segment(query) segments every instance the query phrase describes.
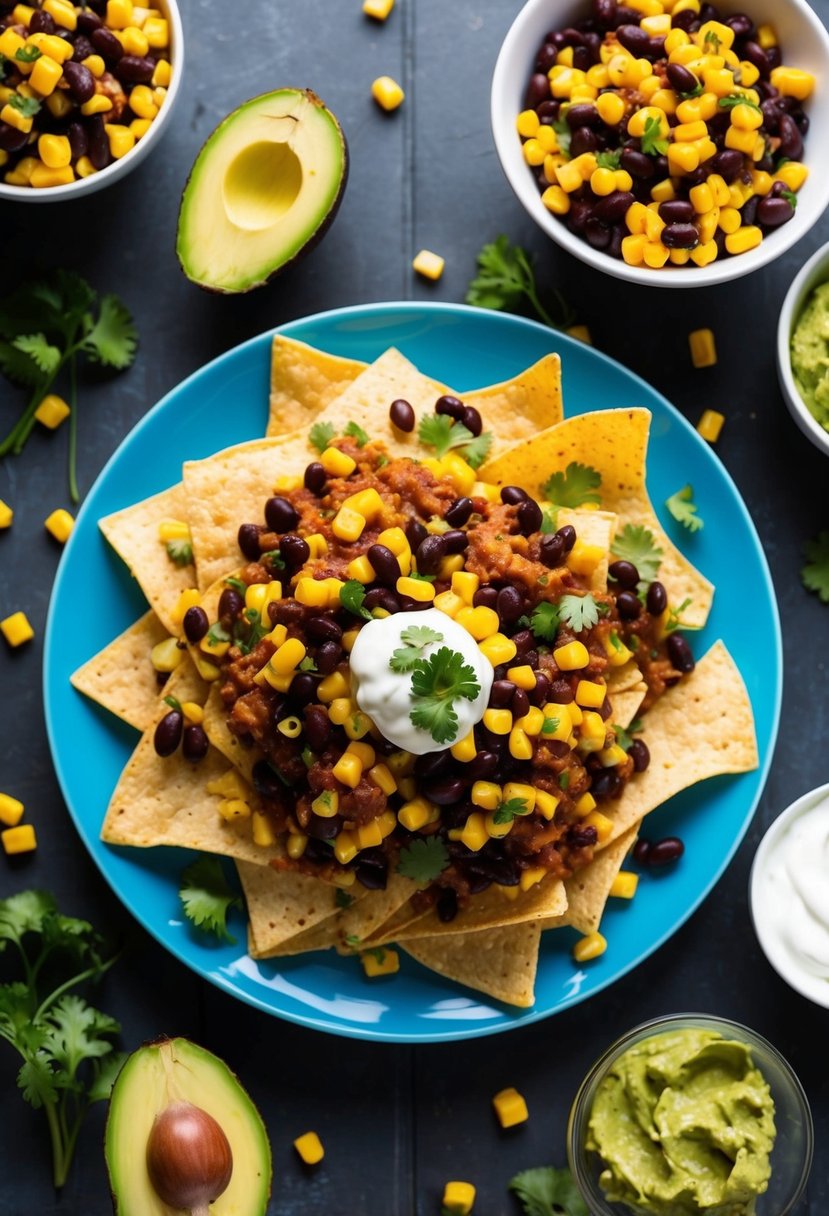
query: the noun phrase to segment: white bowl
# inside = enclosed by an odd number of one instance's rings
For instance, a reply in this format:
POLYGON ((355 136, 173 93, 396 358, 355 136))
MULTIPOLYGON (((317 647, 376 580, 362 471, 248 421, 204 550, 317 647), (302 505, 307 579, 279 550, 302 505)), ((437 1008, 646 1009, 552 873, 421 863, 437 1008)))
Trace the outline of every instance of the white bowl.
POLYGON ((776 259, 811 229, 829 204, 829 160, 821 150, 829 137, 829 34, 805 0, 726 0, 718 6, 725 15, 743 10, 758 24, 769 23, 776 29, 787 64, 808 70, 816 77, 816 89, 806 105, 811 127, 805 141, 804 160, 811 172, 799 195, 794 217, 747 253, 714 261, 706 267, 665 267, 659 270, 631 266, 592 247, 544 208, 534 175, 525 162, 515 126, 538 49, 547 30, 564 27, 590 14, 590 0, 528 0, 508 31, 496 63, 491 90, 491 121, 498 156, 511 187, 528 213, 553 240, 587 264, 612 275, 642 285, 679 288, 709 286, 741 277, 776 259))
POLYGON ((170 30, 170 59, 173 71, 171 80, 164 103, 147 132, 124 157, 112 162, 105 168, 85 178, 79 178, 68 184, 39 189, 10 185, 0 180, 0 199, 25 203, 48 203, 62 201, 93 193, 124 177, 142 162, 157 145, 168 126, 179 93, 184 62, 184 41, 181 17, 176 0, 159 0, 158 6, 168 19, 170 30))
POLYGON ((829 981, 808 973, 805 968, 798 968, 780 941, 770 922, 771 904, 767 879, 770 869, 776 862, 779 867, 781 843, 788 829, 798 817, 829 796, 829 783, 803 795, 778 816, 766 833, 755 855, 749 882, 750 907, 755 930, 762 949, 772 967, 789 986, 819 1006, 829 1009, 829 981))
POLYGON ((791 415, 802 432, 822 452, 829 455, 829 433, 817 420, 811 412, 802 397, 795 382, 791 366, 790 343, 793 330, 811 293, 815 288, 829 279, 829 243, 820 247, 805 264, 792 282, 784 299, 779 317, 777 333, 777 362, 780 387, 791 415))

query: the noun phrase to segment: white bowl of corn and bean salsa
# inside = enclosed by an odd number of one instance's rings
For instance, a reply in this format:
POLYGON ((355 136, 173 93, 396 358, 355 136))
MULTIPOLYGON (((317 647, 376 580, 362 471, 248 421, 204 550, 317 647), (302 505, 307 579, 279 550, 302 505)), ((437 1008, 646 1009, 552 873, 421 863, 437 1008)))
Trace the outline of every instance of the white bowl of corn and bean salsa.
POLYGON ((522 205, 551 238, 591 266, 639 284, 678 287, 711 285, 745 275, 777 257, 813 227, 829 202, 829 168, 818 150, 829 119, 829 34, 804 0, 748 0, 744 7, 693 0, 586 0, 566 4, 529 0, 508 32, 494 71, 491 100, 493 133, 503 169, 522 205))
POLYGON ((55 201, 94 191, 121 178, 144 159, 166 128, 179 88, 183 59, 182 25, 175 0, 147 0, 147 7, 130 0, 87 0, 81 5, 68 0, 38 0, 14 4, 0 0, 0 177, 0 198, 29 202, 55 201))

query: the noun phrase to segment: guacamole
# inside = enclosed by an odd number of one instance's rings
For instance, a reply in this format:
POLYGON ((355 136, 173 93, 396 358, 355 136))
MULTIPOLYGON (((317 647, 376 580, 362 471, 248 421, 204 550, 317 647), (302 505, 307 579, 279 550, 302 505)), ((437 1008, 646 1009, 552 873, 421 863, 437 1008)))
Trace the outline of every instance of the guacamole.
POLYGON ((793 331, 791 341, 791 366, 797 388, 811 413, 822 426, 829 431, 829 282, 818 286, 811 295, 793 331))
POLYGON ((634 1212, 667 1216, 751 1216, 755 1198, 766 1190, 771 1171, 770 1156, 775 1139, 774 1104, 767 1081, 754 1065, 748 1045, 727 1039, 712 1030, 686 1028, 649 1037, 633 1046, 616 1060, 597 1089, 590 1116, 587 1148, 598 1153, 604 1166, 599 1181, 609 1201, 626 1203, 634 1212))

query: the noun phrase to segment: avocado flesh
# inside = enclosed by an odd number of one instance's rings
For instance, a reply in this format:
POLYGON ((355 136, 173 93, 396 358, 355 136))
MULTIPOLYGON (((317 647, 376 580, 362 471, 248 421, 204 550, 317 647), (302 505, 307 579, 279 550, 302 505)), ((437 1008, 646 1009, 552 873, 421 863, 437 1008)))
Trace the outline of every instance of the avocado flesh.
POLYGON ((220 292, 244 292, 262 284, 319 239, 336 212, 347 176, 347 150, 342 132, 335 118, 310 91, 283 89, 251 100, 229 115, 209 137, 196 160, 184 192, 178 223, 177 252, 184 274, 199 285, 220 292))
POLYGON ((116 1216, 180 1216, 180 1211, 162 1202, 152 1186, 146 1166, 146 1146, 155 1117, 173 1101, 187 1101, 211 1114, 225 1133, 232 1150, 233 1168, 230 1183, 224 1193, 210 1206, 211 1216, 265 1216, 271 1187, 271 1153, 265 1129, 256 1107, 231 1071, 217 1056, 185 1039, 177 1038, 142 1047, 128 1058, 113 1088, 106 1128, 105 1153, 116 1216))

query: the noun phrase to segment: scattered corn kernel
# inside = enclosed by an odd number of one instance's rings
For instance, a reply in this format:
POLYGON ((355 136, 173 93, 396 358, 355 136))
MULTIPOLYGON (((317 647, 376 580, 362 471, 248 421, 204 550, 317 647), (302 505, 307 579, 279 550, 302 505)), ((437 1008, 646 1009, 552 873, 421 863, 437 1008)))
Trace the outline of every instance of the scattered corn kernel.
MULTIPOLYGON (((329 476, 345 478, 356 470, 356 462, 347 454, 334 447, 329 447, 320 455, 320 462, 329 476)), ((380 543, 387 543, 380 539, 380 543)))
POLYGON ((45 529, 61 544, 67 541, 74 527, 74 519, 68 511, 61 507, 51 512, 44 522, 45 529))
POLYGON ((310 1131, 294 1139, 294 1147, 304 1163, 310 1165, 318 1164, 324 1158, 324 1149, 319 1137, 316 1132, 310 1131))
POLYGON ((7 529, 12 525, 14 510, 6 503, 2 500, 0 500, 0 529, 7 529))
POLYGON ((450 1181, 445 1184, 442 1204, 443 1208, 453 1216, 468 1216, 472 1211, 476 1195, 476 1189, 473 1184, 463 1181, 450 1181))
POLYGON ((414 258, 412 264, 414 271, 423 277, 433 281, 439 280, 443 273, 445 265, 445 259, 439 255, 423 248, 414 258))
POLYGON ((508 1128, 527 1121, 529 1116, 526 1102, 523 1096, 512 1086, 498 1092, 493 1098, 492 1102, 501 1127, 508 1128))
POLYGON ((0 793, 0 822, 10 827, 15 827, 20 821, 24 812, 24 804, 20 801, 12 796, 4 793, 0 793))
POLYGON ((714 335, 712 330, 706 328, 689 332, 688 339, 692 363, 695 368, 703 368, 714 366, 717 362, 717 356, 714 335))
POLYGON ((725 416, 717 411, 710 409, 706 409, 703 413, 697 425, 697 431, 704 439, 711 443, 717 443, 725 421, 725 416))
POLYGON ((361 954, 361 961, 365 975, 369 978, 395 974, 400 970, 399 956, 396 950, 385 947, 381 947, 374 950, 367 951, 361 954))
POLYGON ((34 636, 34 632, 26 616, 21 610, 12 614, 0 622, 0 629, 10 647, 15 648, 31 640, 34 636))
POLYGON ((35 418, 43 425, 49 429, 54 430, 68 417, 71 411, 69 406, 62 398, 55 394, 47 394, 40 403, 35 413, 35 418))
POLYGON ((620 871, 614 879, 609 892, 610 896, 627 899, 629 900, 633 898, 637 889, 639 878, 638 874, 632 872, 620 871))
POLYGON ((582 642, 575 640, 553 650, 553 657, 559 669, 565 671, 582 669, 589 664, 589 653, 582 642))
POLYGON ((21 824, 17 826, 8 828, 0 832, 0 838, 4 850, 7 855, 15 855, 34 851, 37 846, 35 830, 31 824, 21 824))
POLYGON ((576 962, 580 963, 590 961, 601 956, 607 950, 607 941, 600 932, 594 932, 581 938, 573 947, 573 956, 576 962))
POLYGON ((404 102, 405 94, 401 86, 388 76, 381 76, 374 81, 371 87, 371 95, 381 108, 388 112, 396 110, 404 102))

